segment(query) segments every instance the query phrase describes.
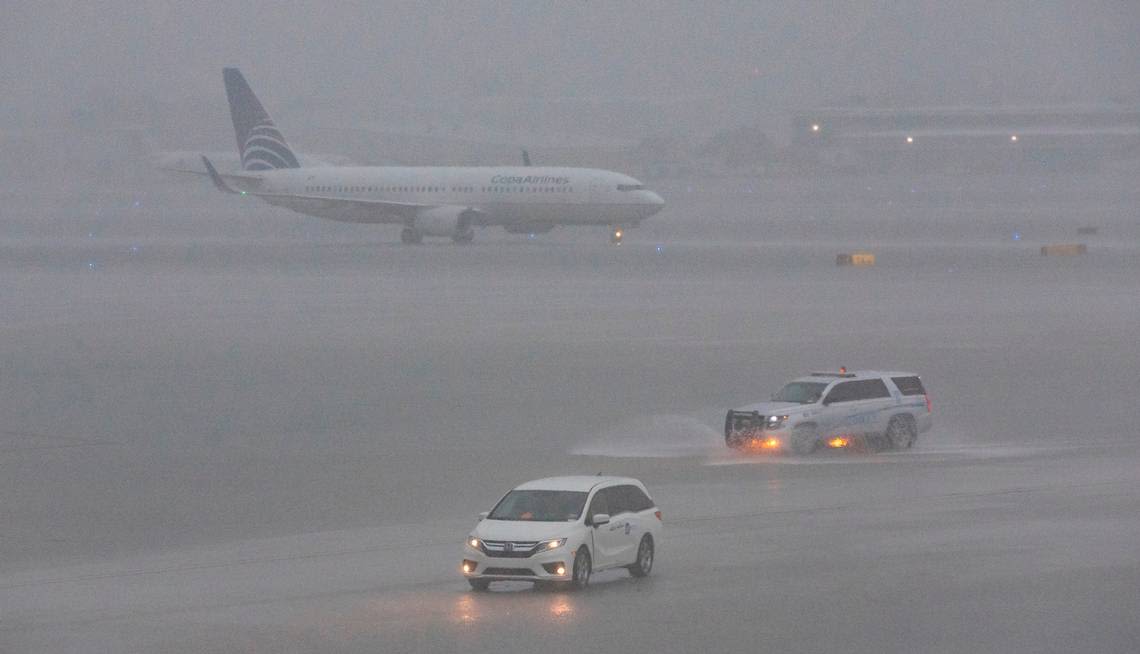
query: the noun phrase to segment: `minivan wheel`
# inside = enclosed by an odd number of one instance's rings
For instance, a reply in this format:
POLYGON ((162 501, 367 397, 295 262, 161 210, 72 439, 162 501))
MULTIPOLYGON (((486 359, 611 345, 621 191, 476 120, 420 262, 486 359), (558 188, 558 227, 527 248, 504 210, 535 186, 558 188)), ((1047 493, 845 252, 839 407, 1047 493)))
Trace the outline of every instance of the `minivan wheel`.
POLYGON ((639 545, 635 562, 627 567, 633 577, 644 577, 649 575, 652 569, 654 561, 654 544, 651 536, 647 534, 642 537, 639 545))
POLYGON ((892 447, 899 450, 910 448, 913 444, 916 438, 914 426, 912 422, 902 417, 895 417, 889 422, 886 434, 886 437, 892 447))
POLYGON ((581 546, 575 555, 572 571, 572 578, 569 584, 571 589, 578 590, 583 590, 588 586, 592 570, 592 561, 588 550, 585 546, 581 546))

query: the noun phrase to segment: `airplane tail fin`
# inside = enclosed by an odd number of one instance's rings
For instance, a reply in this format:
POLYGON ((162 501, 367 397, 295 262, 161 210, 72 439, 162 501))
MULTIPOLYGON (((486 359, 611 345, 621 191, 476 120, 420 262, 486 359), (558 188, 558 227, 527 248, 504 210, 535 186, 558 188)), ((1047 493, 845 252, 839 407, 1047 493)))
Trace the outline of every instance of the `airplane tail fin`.
POLYGON ((298 160, 238 69, 226 67, 223 71, 226 91, 243 169, 250 171, 300 167, 298 160))

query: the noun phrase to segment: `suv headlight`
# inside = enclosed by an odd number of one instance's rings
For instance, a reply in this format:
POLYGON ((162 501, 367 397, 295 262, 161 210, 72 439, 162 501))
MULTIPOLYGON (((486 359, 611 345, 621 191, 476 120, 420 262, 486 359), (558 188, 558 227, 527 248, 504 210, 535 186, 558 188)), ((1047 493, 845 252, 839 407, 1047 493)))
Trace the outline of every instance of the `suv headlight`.
POLYGON ((473 535, 469 535, 465 543, 470 547, 477 550, 481 550, 483 544, 481 539, 473 535))
POLYGON ((768 417, 765 426, 768 429, 779 429, 785 426, 789 418, 789 415, 773 415, 768 417))
POLYGON ((545 541, 539 543, 538 551, 548 551, 556 549, 562 546, 566 543, 567 538, 562 538, 558 539, 553 539, 545 541))

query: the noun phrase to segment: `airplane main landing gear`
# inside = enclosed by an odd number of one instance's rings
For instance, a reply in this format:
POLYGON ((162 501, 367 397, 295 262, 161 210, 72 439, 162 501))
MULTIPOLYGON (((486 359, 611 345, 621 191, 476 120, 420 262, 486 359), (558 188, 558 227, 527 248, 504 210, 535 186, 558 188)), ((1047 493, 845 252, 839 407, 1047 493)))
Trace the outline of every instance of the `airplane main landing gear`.
POLYGON ((405 227, 401 232, 401 239, 404 244, 415 245, 422 244, 423 236, 419 231, 409 227, 405 227))
POLYGON ((617 245, 621 245, 624 234, 624 230, 619 227, 613 227, 611 230, 610 240, 611 244, 617 245))

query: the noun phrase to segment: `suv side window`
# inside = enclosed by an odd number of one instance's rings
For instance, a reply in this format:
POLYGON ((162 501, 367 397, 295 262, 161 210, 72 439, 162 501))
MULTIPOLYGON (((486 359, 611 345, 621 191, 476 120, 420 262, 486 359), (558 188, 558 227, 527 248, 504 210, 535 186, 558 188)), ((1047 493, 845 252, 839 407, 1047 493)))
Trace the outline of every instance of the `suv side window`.
POLYGON ((874 378, 876 379, 863 380, 855 383, 859 385, 858 390, 858 399, 869 399, 890 398, 890 393, 885 384, 881 378, 874 378))
POLYGON ((877 378, 838 383, 828 395, 827 403, 834 403, 891 397, 883 380, 877 378))
POLYGON ((858 382, 853 381, 840 383, 833 387, 825 399, 825 404, 831 404, 856 400, 855 386, 858 382))
POLYGON ((891 377, 892 381, 899 390, 904 396, 925 395, 925 390, 919 377, 915 376, 908 376, 906 377, 891 377))

